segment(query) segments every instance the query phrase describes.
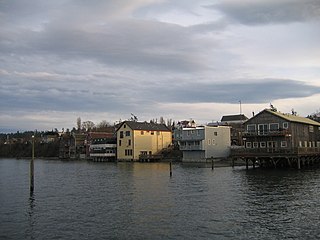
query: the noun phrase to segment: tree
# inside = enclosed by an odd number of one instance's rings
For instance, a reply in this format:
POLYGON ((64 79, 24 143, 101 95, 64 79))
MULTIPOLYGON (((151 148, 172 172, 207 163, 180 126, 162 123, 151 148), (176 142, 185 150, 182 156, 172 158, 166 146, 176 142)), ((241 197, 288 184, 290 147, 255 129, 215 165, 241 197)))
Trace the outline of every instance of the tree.
POLYGON ((81 119, 79 116, 77 119, 77 130, 80 131, 81 129, 81 119))
POLYGON ((311 119, 315 121, 320 122, 320 112, 319 111, 320 109, 315 112, 307 116, 307 118, 311 119))
POLYGON ((82 129, 86 130, 84 131, 89 131, 93 129, 95 126, 95 124, 91 121, 86 121, 82 123, 82 129))
POLYGON ((165 121, 163 117, 161 115, 159 122, 160 120, 160 124, 165 124, 165 121))

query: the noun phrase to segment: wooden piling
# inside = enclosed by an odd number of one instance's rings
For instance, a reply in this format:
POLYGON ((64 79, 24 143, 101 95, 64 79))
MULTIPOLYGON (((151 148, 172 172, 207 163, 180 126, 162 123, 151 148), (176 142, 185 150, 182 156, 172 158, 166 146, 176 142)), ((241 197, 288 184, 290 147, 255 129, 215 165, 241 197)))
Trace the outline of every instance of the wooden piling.
POLYGON ((249 166, 248 165, 248 159, 244 160, 246 161, 246 168, 248 171, 249 166))
POLYGON ((301 169, 300 158, 299 156, 297 160, 297 165, 298 169, 301 169))
POLYGON ((33 193, 34 189, 34 136, 32 136, 32 157, 30 163, 30 193, 33 193))
POLYGON ((172 177, 172 161, 170 159, 170 177, 172 177))
POLYGON ((214 170, 214 162, 212 158, 211 161, 211 169, 214 170))

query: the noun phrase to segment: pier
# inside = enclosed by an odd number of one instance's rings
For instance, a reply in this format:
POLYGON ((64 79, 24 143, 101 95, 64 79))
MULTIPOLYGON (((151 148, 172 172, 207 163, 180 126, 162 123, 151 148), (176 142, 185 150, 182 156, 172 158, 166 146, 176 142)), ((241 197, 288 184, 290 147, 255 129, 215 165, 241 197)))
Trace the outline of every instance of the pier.
POLYGON ((312 147, 309 148, 299 147, 297 148, 284 149, 274 148, 268 148, 264 149, 258 148, 241 148, 232 150, 231 155, 233 162, 238 159, 243 160, 246 164, 247 170, 251 164, 253 169, 257 166, 265 168, 294 168, 299 169, 307 167, 318 166, 320 165, 320 148, 312 147))

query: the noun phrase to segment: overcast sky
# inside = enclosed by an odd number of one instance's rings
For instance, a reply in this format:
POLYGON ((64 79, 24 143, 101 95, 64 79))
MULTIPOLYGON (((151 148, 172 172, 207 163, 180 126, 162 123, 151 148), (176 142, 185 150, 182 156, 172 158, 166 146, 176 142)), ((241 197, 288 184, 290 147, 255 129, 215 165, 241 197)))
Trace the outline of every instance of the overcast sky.
POLYGON ((177 121, 191 118, 200 124, 220 120, 223 115, 237 114, 241 111, 249 117, 272 104, 282 112, 291 112, 292 107, 303 117, 320 109, 320 0, 314 0, 175 0, 57 0, 53 1, 33 0, 0 0, 0 131, 17 130, 48 130, 74 127, 78 116, 84 121, 90 120, 96 123, 106 119, 109 123, 130 118, 132 112, 142 121, 163 117, 177 121))

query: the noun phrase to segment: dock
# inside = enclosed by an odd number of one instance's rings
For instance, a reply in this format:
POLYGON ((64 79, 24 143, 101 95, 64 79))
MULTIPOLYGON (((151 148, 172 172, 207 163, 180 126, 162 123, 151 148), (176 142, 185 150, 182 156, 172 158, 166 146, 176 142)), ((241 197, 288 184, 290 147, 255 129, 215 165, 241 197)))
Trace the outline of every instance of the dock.
POLYGON ((298 169, 320 165, 320 148, 314 147, 315 148, 310 147, 310 148, 299 147, 297 148, 287 148, 283 149, 277 148, 268 148, 264 149, 258 148, 244 148, 232 149, 231 153, 231 157, 233 162, 238 159, 245 161, 247 170, 250 164, 254 168, 257 166, 265 168, 294 168, 298 169))

